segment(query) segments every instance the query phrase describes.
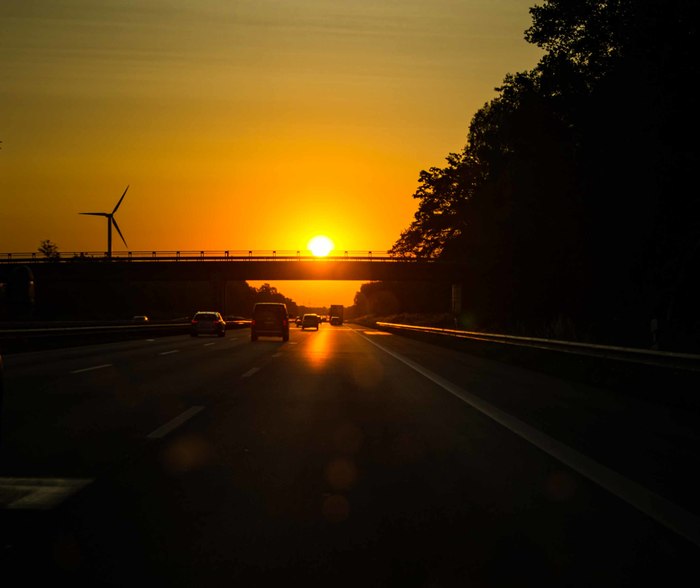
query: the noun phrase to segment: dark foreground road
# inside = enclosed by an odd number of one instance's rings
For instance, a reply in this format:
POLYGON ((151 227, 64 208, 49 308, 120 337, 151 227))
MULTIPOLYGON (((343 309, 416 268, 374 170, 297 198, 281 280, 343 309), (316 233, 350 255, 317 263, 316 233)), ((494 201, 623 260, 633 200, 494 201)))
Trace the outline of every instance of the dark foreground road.
POLYGON ((698 424, 697 416, 627 398, 612 398, 600 391, 390 335, 365 330, 323 325, 318 332, 293 330, 290 343, 269 339, 249 344, 247 331, 233 331, 223 339, 177 337, 6 357, 7 390, 0 455, 0 531, 3 580, 21 579, 26 585, 67 580, 71 585, 276 586, 282 582, 310 586, 577 586, 678 585, 697 575, 698 424))

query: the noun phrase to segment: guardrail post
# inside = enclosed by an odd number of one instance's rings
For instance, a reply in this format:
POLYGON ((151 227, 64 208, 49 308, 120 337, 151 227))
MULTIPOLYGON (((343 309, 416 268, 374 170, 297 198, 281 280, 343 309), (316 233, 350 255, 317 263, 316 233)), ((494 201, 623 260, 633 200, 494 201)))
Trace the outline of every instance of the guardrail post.
POLYGON ((180 251, 176 251, 176 260, 178 260, 179 262, 180 256, 180 251))
POLYGON ((155 260, 156 256, 156 251, 152 251, 152 258, 154 258, 155 260))
POLYGON ((252 251, 249 250, 248 253, 249 256, 249 260, 252 260, 252 251))

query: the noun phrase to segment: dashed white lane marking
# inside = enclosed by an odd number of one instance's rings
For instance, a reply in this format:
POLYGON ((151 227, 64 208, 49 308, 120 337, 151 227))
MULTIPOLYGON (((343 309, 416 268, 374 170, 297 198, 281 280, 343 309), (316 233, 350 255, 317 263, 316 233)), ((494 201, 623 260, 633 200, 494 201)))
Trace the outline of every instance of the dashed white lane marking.
POLYGON ((407 358, 390 350, 362 334, 358 333, 370 343, 409 367, 519 436, 650 517, 669 529, 685 537, 700 546, 700 518, 650 490, 582 454, 503 411, 407 358))
POLYGON ((175 429, 183 424, 205 408, 202 406, 193 406, 176 417, 167 423, 158 428, 149 434, 147 438, 152 439, 156 439, 164 437, 175 429))
POLYGON ((207 346, 212 346, 216 344, 217 343, 211 342, 207 343, 204 344, 205 348, 207 346))
POLYGON ((273 353, 272 357, 278 357, 282 355, 283 354, 279 352, 274 354, 273 353))
POLYGON ((79 369, 77 369, 70 372, 71 374, 75 374, 92 371, 107 368, 112 367, 112 364, 102 364, 100 365, 95 366, 79 369))
POLYGON ((257 367, 253 367, 255 368, 252 368, 246 372, 240 377, 244 378, 247 378, 258 372, 261 369, 257 367))
POLYGON ((176 349, 174 350, 164 351, 159 353, 160 356, 168 355, 172 354, 177 353, 181 350, 177 349, 176 349))
POLYGON ((35 478, 9 478, 0 478, 0 508, 13 509, 24 509, 47 510, 56 506, 71 495, 77 492, 92 482, 92 479, 35 478))

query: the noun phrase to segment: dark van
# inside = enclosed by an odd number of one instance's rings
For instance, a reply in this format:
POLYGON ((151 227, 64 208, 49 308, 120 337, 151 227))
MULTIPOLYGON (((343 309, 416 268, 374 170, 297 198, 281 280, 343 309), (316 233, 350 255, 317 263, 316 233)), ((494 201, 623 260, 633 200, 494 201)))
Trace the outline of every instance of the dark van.
POLYGON ((287 309, 285 303, 256 303, 253 311, 253 315, 251 325, 251 341, 257 341, 259 336, 281 336, 284 342, 289 340, 289 321, 287 309))

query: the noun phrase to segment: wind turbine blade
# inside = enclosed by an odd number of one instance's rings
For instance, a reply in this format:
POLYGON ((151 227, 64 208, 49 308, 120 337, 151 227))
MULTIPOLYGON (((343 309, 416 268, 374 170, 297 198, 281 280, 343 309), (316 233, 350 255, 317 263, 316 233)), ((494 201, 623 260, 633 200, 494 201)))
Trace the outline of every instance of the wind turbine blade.
POLYGON ((112 216, 111 219, 111 220, 119 235, 127 248, 128 248, 128 246, 120 230, 116 221, 112 216))
POLYGON ((112 214, 116 213, 116 212, 124 198, 127 191, 129 187, 129 185, 128 184, 125 190, 114 209, 112 213, 112 214))
POLYGON ((77 214, 86 215, 105 216, 109 216, 109 214, 108 213, 94 212, 82 212, 77 214))

